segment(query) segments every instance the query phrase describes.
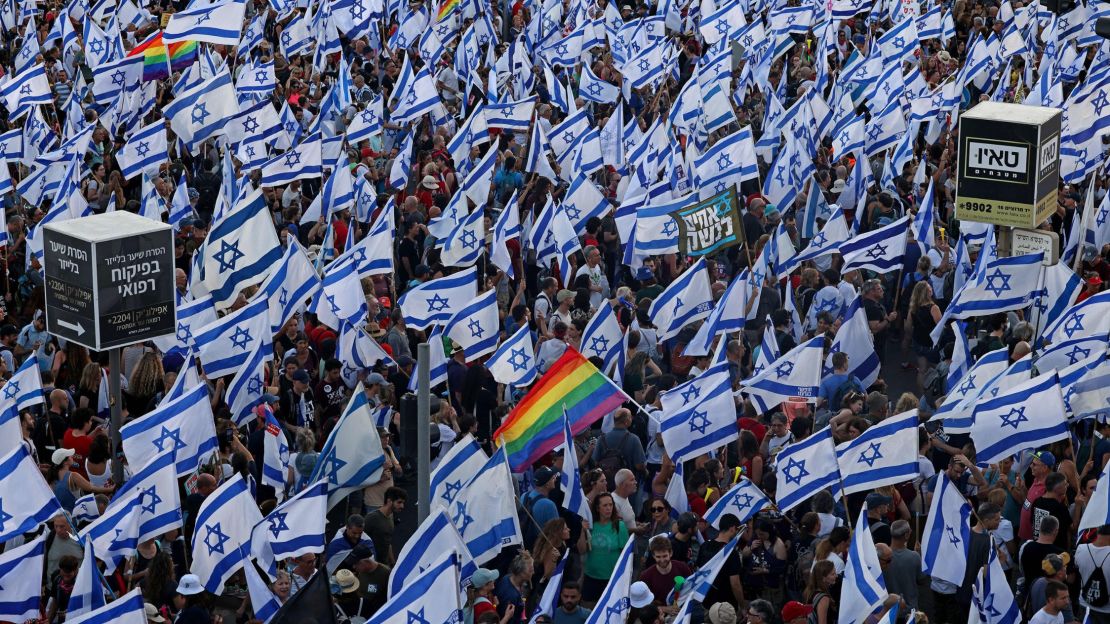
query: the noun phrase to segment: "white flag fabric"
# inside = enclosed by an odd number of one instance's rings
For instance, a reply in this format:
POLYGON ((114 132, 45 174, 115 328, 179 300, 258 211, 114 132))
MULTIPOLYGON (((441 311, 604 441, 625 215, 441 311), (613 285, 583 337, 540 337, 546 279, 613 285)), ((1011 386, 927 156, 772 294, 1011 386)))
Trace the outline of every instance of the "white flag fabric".
POLYGON ((862 306, 862 297, 858 296, 845 311, 843 323, 837 331, 825 364, 831 371, 833 354, 840 352, 848 353, 850 369, 849 373, 859 379, 863 388, 868 388, 877 381, 880 371, 880 360, 874 346, 874 337, 870 329, 865 310, 862 306))
POLYGON ((175 99, 164 108, 163 115, 169 121, 174 132, 182 141, 193 146, 197 146, 206 139, 219 135, 228 121, 239 112, 233 83, 225 66, 214 76, 176 95, 175 99))
POLYGON ((521 544, 522 538, 516 510, 516 497, 505 493, 515 492, 506 450, 503 445, 473 477, 457 497, 451 510, 452 522, 462 536, 469 552, 476 564, 481 565, 496 556, 506 546, 521 544))
POLYGON ((1067 340, 1094 335, 1103 335, 1110 332, 1110 291, 1105 291, 1092 296, 1064 311, 1052 326, 1042 334, 1042 338, 1048 342, 1057 343, 1067 340))
MULTIPOLYGON (((1104 358, 1093 366, 1088 367, 1081 377, 1066 390, 1065 400, 1074 418, 1106 417, 1110 412, 1110 360, 1104 358)), ((1097 353, 1092 358, 1098 358, 1097 353)))
POLYGON ((238 46, 242 29, 246 5, 245 0, 224 0, 226 1, 207 5, 197 5, 172 14, 163 32, 163 42, 167 44, 188 41, 193 41, 232 46, 238 46))
POLYGON ((408 622, 455 622, 460 620, 460 595, 458 591, 460 572, 458 555, 454 552, 440 553, 433 564, 407 583, 401 590, 385 602, 365 623, 370 624, 404 624, 408 622))
POLYGON ((263 298, 259 298, 211 323, 193 331, 193 348, 203 366, 206 375, 212 378, 234 373, 245 364, 250 353, 259 342, 271 339, 272 335, 269 314, 269 302, 263 298))
POLYGON ((324 479, 330 484, 328 506, 329 510, 354 490, 375 483, 380 479, 384 464, 384 454, 371 408, 363 387, 359 384, 319 454, 314 470, 307 482, 312 483, 324 479))
POLYGON ((0 525, 0 543, 32 530, 36 526, 48 521, 63 510, 46 482, 32 457, 24 446, 20 445, 0 460, 0 475, 5 476, 0 481, 0 518, 4 518, 0 525))
POLYGON ((177 323, 175 333, 154 339, 154 343, 164 354, 185 355, 193 342, 193 333, 203 327, 216 321, 218 317, 215 307, 210 296, 203 295, 186 302, 180 302, 177 307, 177 323))
POLYGON ((288 479, 290 455, 285 432, 277 420, 270 406, 267 405, 261 408, 265 416, 265 425, 263 437, 263 463, 261 469, 261 484, 274 488, 277 501, 281 502, 285 497, 286 484, 288 479))
POLYGON ((887 418, 872 426, 856 438, 841 444, 836 448, 844 495, 860 492, 913 479, 918 472, 917 453, 919 440, 918 433, 918 409, 912 410, 887 418))
POLYGON ((290 237, 288 246, 277 265, 260 288, 260 292, 265 293, 269 308, 269 316, 272 334, 278 333, 284 325, 304 304, 307 299, 314 295, 321 282, 320 278, 295 237, 290 237))
POLYGON ((494 351, 497 347, 500 320, 496 294, 496 289, 490 289, 480 294, 460 308, 445 327, 444 332, 450 339, 463 348, 468 363, 494 351))
POLYGON ((95 609, 102 607, 106 604, 104 589, 101 583, 101 576, 93 552, 92 542, 87 540, 84 545, 82 562, 75 579, 66 611, 66 618, 75 618, 95 609))
POLYGON ((274 157, 262 166, 262 174, 261 185, 270 187, 287 184, 293 181, 321 177, 323 169, 322 148, 321 135, 316 132, 288 150, 274 157))
POLYGON ((868 524, 866 503, 861 509, 860 516, 855 526, 846 564, 839 605, 838 624, 859 624, 879 608, 888 595, 873 537, 868 524))
POLYGON ((600 598, 587 618, 585 624, 623 624, 630 610, 629 595, 631 586, 634 581, 634 554, 636 537, 631 536, 618 557, 616 565, 600 598))
POLYGON ((713 307, 713 297, 704 258, 700 258, 688 268, 663 291, 651 304, 649 314, 658 331, 660 340, 665 340, 675 335, 688 324, 707 317, 713 307))
POLYGON ((758 397, 771 410, 790 397, 802 397, 809 401, 816 400, 821 377, 824 336, 818 335, 776 359, 765 369, 741 383, 743 391, 754 397, 758 397))
POLYGON ((586 498, 580 477, 577 454, 569 418, 564 409, 564 439, 562 447, 563 462, 560 474, 560 486, 564 494, 563 508, 585 520, 589 526, 593 526, 593 519, 590 507, 590 501, 586 498))
POLYGON ((471 434, 468 433, 454 444, 443 456, 439 458, 430 475, 430 492, 431 496, 430 509, 433 513, 437 509, 451 510, 456 498, 472 477, 480 471, 487 463, 489 458, 471 434))
POLYGON ((998 396, 979 402, 975 408, 971 436, 976 446, 977 462, 994 463, 1021 450, 1040 447, 1055 441, 1067 439, 1069 434, 1067 419, 1057 371, 1050 371, 998 394, 998 396))
POLYGON ((368 309, 359 276, 353 261, 341 262, 333 262, 326 267, 320 289, 308 309, 316 314, 320 322, 338 331, 345 324, 361 326, 368 313, 368 309))
POLYGON ((38 617, 42 590, 41 582, 46 551, 45 544, 49 531, 33 540, 17 547, 7 549, 0 556, 0 578, 4 578, 4 583, 0 584, 0 619, 15 622, 24 622, 38 617))
POLYGON ((116 154, 117 162, 125 179, 130 179, 142 172, 157 172, 160 165, 168 160, 168 145, 164 119, 159 119, 153 123, 135 131, 130 136, 126 144, 116 154))
POLYGON ((267 563, 297 557, 307 553, 321 553, 325 551, 326 543, 325 523, 327 512, 327 482, 321 481, 306 488, 279 505, 251 529, 250 553, 261 562, 267 563))
POLYGON ((81 532, 81 538, 92 544, 95 556, 105 564, 105 574, 112 575, 119 564, 133 553, 137 547, 140 530, 141 510, 142 498, 147 495, 140 491, 136 491, 124 498, 113 501, 99 518, 81 532))
POLYGON ((173 445, 166 445, 166 449, 145 465, 139 465, 131 477, 118 489, 113 498, 114 501, 125 499, 132 493, 141 493, 143 497, 140 507, 140 527, 138 539, 142 542, 164 534, 168 531, 182 526, 183 521, 179 496, 179 489, 174 460, 175 454, 173 445))
POLYGON ((772 502, 766 494, 746 477, 741 477, 740 481, 721 496, 706 513, 704 520, 715 528, 719 528, 719 522, 721 517, 726 514, 734 515, 744 524, 772 502))
POLYGON ((203 285, 218 308, 224 309, 230 306, 243 289, 263 282, 271 270, 282 258, 283 250, 273 225, 273 221, 261 188, 254 190, 238 201, 233 209, 211 229, 203 247, 202 266, 203 285))
POLYGON ((622 346, 624 335, 613 308, 608 302, 603 302, 588 322, 582 333, 580 342, 583 355, 587 357, 599 357, 603 363, 601 370, 608 370, 615 360, 622 346))
POLYGON ((985 624, 1020 624, 1022 620, 1021 611, 1015 600, 1004 570, 1002 568, 994 548, 989 548, 987 564, 977 576, 972 593, 972 617, 985 624))
POLYGON ((455 553, 462 563, 461 568, 460 581, 465 584, 477 567, 470 558, 464 542, 444 509, 430 511, 429 515, 416 530, 397 555, 396 562, 390 574, 388 595, 392 598, 410 585, 412 580, 423 571, 429 568, 445 553, 455 553))
POLYGON ((739 436, 735 424, 737 416, 728 364, 717 364, 693 379, 664 393, 661 398, 663 416, 659 427, 667 451, 676 462, 688 460, 726 444, 739 436))
POLYGON ((956 585, 962 585, 966 570, 968 549, 970 541, 970 517, 973 509, 957 488, 948 478, 945 470, 937 473, 937 479, 922 539, 921 552, 922 571, 934 578, 956 585))
POLYGON ((263 520, 245 480, 237 472, 205 499, 198 510, 191 548, 192 560, 190 571, 198 576, 206 590, 215 594, 221 593, 228 578, 245 563, 253 527, 263 520))
POLYGON ((121 428, 124 452, 130 461, 138 465, 145 465, 162 452, 172 448, 176 452, 176 476, 185 477, 191 474, 213 454, 217 451, 218 445, 208 386, 203 383, 188 391, 181 397, 160 404, 158 408, 137 419, 131 421, 121 428))
POLYGON ((843 272, 855 269, 864 269, 884 274, 902 267, 909 230, 910 217, 908 215, 881 228, 862 234, 857 235, 840 246, 839 250, 844 260, 843 272))
POLYGON ((147 624, 142 589, 137 588, 98 609, 86 613, 79 617, 66 619, 67 624, 147 624))
POLYGON ((531 384, 538 375, 531 330, 525 323, 510 337, 502 342, 498 348, 486 363, 495 380, 499 383, 522 387, 531 384))
POLYGON ((776 461, 779 478, 776 493, 776 501, 781 511, 785 512, 807 500, 817 492, 838 483, 840 478, 837 458, 830 427, 826 427, 805 439, 787 446, 779 452, 776 461))
POLYGON ((431 280, 408 290, 398 298, 398 304, 404 313, 406 325, 414 330, 423 330, 434 324, 443 324, 450 320, 453 315, 475 297, 477 290, 477 272, 474 266, 454 274, 431 280))

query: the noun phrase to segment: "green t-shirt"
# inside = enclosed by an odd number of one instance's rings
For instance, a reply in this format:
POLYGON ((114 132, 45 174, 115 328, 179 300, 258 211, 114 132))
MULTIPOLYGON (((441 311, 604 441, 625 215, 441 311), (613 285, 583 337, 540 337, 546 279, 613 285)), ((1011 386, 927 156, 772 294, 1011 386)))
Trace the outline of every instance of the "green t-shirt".
POLYGON ((621 552, 629 538, 628 530, 623 522, 618 521, 615 531, 612 523, 595 523, 591 533, 590 549, 586 556, 584 568, 585 575, 595 579, 609 579, 618 561, 621 552))

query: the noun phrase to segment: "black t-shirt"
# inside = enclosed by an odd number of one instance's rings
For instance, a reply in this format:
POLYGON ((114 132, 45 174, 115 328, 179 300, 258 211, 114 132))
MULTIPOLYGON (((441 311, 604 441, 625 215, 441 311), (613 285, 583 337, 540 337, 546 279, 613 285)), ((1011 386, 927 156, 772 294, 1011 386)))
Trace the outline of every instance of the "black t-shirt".
POLYGON ((321 406, 323 410, 322 416, 322 420, 326 420, 330 418, 339 416, 346 403, 346 387, 342 380, 335 383, 330 382, 326 380, 322 380, 317 383, 313 394, 319 395, 321 406))
MULTIPOLYGON (((886 320, 887 311, 881 303, 867 298, 863 299, 863 305, 867 320, 870 321, 880 322, 886 320)), ((875 343, 875 351, 881 356, 883 352, 882 347, 885 343, 887 333, 887 329, 883 329, 882 331, 874 333, 875 343)))
POLYGON ((407 237, 403 237, 398 244, 398 261, 396 266, 396 270, 398 277, 398 282, 402 287, 407 286, 408 281, 413 277, 404 266, 403 259, 407 258, 413 271, 420 262, 420 252, 416 241, 407 237))
POLYGON ((890 526, 882 519, 871 519, 869 516, 869 528, 871 532, 873 540, 876 544, 882 543, 889 546, 891 542, 891 533, 890 526))
POLYGON ((1037 539, 1039 535, 1039 529, 1041 521, 1048 516, 1055 516, 1059 522, 1059 528, 1054 543, 1061 548, 1067 548, 1069 544, 1069 535, 1073 521, 1067 506, 1059 501, 1042 496, 1033 502, 1032 509, 1033 538, 1037 539))
POLYGON ((759 218, 749 212, 745 212, 742 218, 746 239, 749 246, 754 246, 764 232, 764 228, 759 218))
MULTIPOLYGON (((709 590, 703 603, 711 605, 717 602, 726 602, 737 606, 735 597, 732 591, 730 580, 732 576, 739 576, 743 569, 742 560, 737 552, 733 551, 726 559, 721 570, 709 590)), ((700 548, 695 567, 702 567, 727 544, 716 540, 704 543, 700 548)))
POLYGON ((1025 587, 1031 587, 1034 580, 1044 575, 1042 568, 1043 559, 1050 554, 1058 554, 1064 552, 1064 549, 1054 544, 1044 544, 1034 541, 1029 541, 1020 549, 1019 562, 1025 578, 1025 587))

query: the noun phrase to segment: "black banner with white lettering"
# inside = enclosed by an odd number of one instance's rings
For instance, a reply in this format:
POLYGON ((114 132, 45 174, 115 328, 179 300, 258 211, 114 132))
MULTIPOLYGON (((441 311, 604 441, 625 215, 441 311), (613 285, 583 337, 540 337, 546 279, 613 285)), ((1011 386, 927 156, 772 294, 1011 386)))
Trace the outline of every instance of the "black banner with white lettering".
POLYGON ((735 188, 731 188, 696 204, 671 213, 679 226, 679 249, 682 254, 695 257, 710 255, 728 247, 744 244, 745 238, 735 188))

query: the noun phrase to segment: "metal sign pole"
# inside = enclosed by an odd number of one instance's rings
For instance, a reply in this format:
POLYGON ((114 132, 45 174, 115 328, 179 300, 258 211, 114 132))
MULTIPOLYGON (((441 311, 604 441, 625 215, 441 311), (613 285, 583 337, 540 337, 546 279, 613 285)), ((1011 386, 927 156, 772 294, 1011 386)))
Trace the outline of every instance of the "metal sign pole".
POLYGON ((419 343, 417 350, 418 359, 417 382, 417 421, 416 425, 417 437, 417 490, 419 503, 417 506, 418 522, 422 522, 428 517, 431 497, 430 484, 430 347, 428 342, 419 343))
POLYGON ((120 378, 122 366, 120 348, 111 348, 109 352, 109 398, 111 422, 112 461, 112 478, 117 486, 123 483, 122 442, 121 432, 122 422, 122 400, 120 378))

